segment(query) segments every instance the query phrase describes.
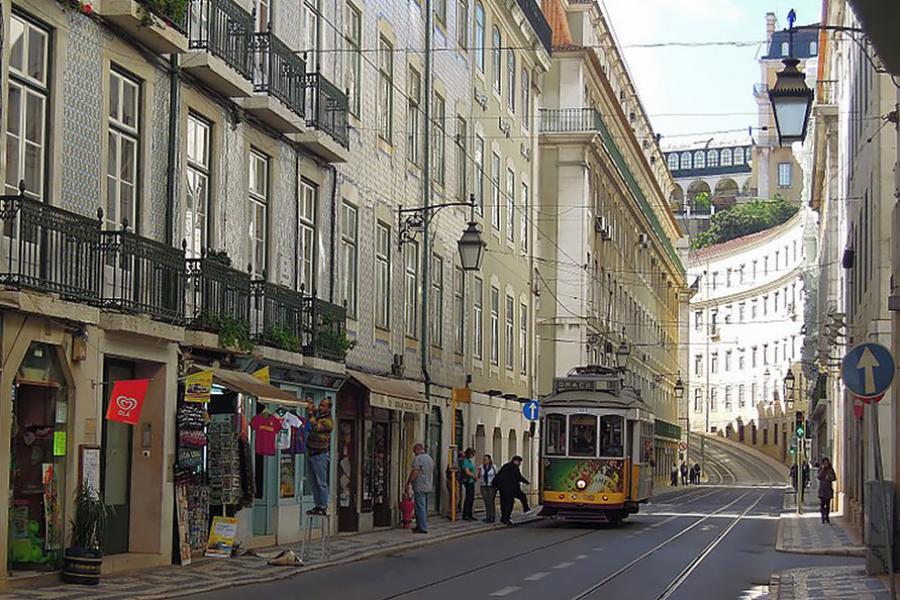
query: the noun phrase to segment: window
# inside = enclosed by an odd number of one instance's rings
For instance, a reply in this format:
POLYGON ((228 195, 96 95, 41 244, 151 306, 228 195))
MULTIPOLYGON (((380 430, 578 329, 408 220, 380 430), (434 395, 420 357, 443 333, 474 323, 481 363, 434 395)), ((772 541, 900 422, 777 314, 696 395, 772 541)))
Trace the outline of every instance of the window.
POLYGON ((670 170, 678 170, 678 156, 675 152, 667 156, 667 164, 670 170))
POLYGON ((259 275, 266 270, 267 258, 267 235, 268 225, 267 221, 268 209, 269 157, 251 149, 249 167, 249 197, 251 212, 251 221, 249 229, 251 233, 250 248, 250 258, 251 274, 259 275))
POLYGON ((526 374, 528 370, 528 306, 521 302, 519 316, 520 316, 519 329, 520 369, 521 374, 526 374))
POLYGON ((408 100, 407 113, 407 158, 409 162, 418 165, 419 161, 420 106, 421 98, 421 78, 418 72, 410 66, 407 96, 408 100))
POLYGON ((739 354, 738 361, 738 369, 743 371, 746 367, 746 361, 745 352, 741 349, 739 354))
POLYGON ((724 395, 724 404, 725 410, 731 411, 732 407, 732 401, 731 397, 732 393, 732 387, 729 385, 725 386, 724 395))
MULTIPOLYGON (((7 159, 5 178, 7 195, 18 195, 20 182, 24 180, 26 196, 40 200, 45 197, 45 184, 44 180, 46 156, 47 102, 49 96, 48 67, 49 32, 13 13, 10 19, 10 49, 8 99, 6 119, 6 137, 7 159)), ((121 105, 130 104, 132 122, 129 131, 137 135, 137 85, 132 89, 134 104, 122 100, 121 105)), ((113 98, 111 89, 110 105, 112 110, 113 98)), ((110 118, 113 123, 111 110, 110 118)))
POLYGON ((700 331, 702 327, 703 320, 702 315, 702 311, 694 311, 694 327, 695 331, 700 331))
POLYGON ((763 316, 767 315, 768 311, 768 297, 769 296, 765 295, 762 298, 762 314, 763 316))
POLYGON ((809 52, 810 56, 816 56, 817 54, 817 42, 812 40, 809 44, 809 52))
POLYGON ((769 364, 768 361, 768 353, 769 355, 768 348, 768 344, 763 344, 762 349, 762 363, 764 366, 769 364))
POLYGON ((769 265, 768 256, 765 256, 763 262, 763 275, 767 275, 768 273, 768 269, 769 265))
MULTIPOLYGON (((108 146, 106 222, 109 229, 120 229, 126 221, 133 229, 136 225, 137 175, 139 132, 139 111, 140 83, 114 70, 110 70, 109 77, 108 146)), ((14 116, 16 110, 12 108, 9 113, 10 118, 14 116)))
POLYGON ((468 48, 468 0, 457 0, 457 39, 458 43, 461 48, 468 48))
POLYGON ((298 262, 299 287, 309 292, 313 292, 315 285, 315 271, 316 223, 315 219, 317 203, 317 194, 318 190, 316 186, 302 180, 300 188, 300 196, 298 204, 298 262))
POLYGON ((357 287, 358 259, 358 209, 354 206, 345 201, 342 206, 341 231, 342 263, 344 278, 344 301, 348 314, 353 316, 357 315, 357 302, 358 298, 357 287))
POLYGON ((202 254, 203 249, 207 247, 210 177, 210 140, 211 126, 207 121, 189 112, 186 132, 187 142, 186 155, 187 159, 184 228, 187 242, 186 255, 191 258, 199 258, 202 254))
POLYGON ((482 2, 476 1, 475 6, 475 32, 474 36, 475 52, 475 63, 479 71, 483 74, 485 71, 485 14, 482 2))
POLYGON ((466 154, 467 136, 467 124, 465 120, 462 116, 457 116, 456 121, 456 134, 454 143, 455 151, 456 177, 457 199, 464 201, 468 201, 467 171, 467 158, 466 154))
POLYGON ((694 153, 693 162, 694 168, 699 169, 703 169, 705 166, 705 162, 704 151, 699 150, 694 153))
POLYGON ((390 329, 391 281, 391 229, 389 225, 379 221, 376 225, 375 280, 375 325, 384 329, 390 329))
POLYGON ((776 291, 775 290, 773 297, 773 311, 777 312, 778 310, 779 304, 780 292, 776 291))
POLYGON ((505 332, 505 342, 506 358, 505 365, 508 370, 513 370, 515 365, 514 356, 515 337, 514 322, 514 318, 515 304, 512 296, 506 295, 505 332))
POLYGON ((732 351, 726 351, 725 356, 725 363, 724 367, 726 372, 731 370, 731 363, 732 351))
POLYGON ((624 430, 624 421, 623 417, 616 415, 603 415, 600 419, 600 455, 604 457, 622 457, 624 452, 623 432, 624 430))
POLYGON ((443 344, 443 288, 444 284, 443 271, 443 259, 437 255, 433 255, 432 259, 431 282, 431 344, 440 348, 443 344))
POLYGON ((492 66, 493 86, 494 90, 497 94, 501 94, 501 83, 502 79, 501 68, 501 53, 502 39, 499 29, 495 26, 492 30, 492 66))
POLYGON ((732 166, 732 150, 727 148, 721 151, 720 162, 721 166, 732 166))
POLYGON ((730 288, 732 284, 732 269, 727 267, 726 272, 726 288, 730 288))
POLYGON ((271 21, 271 17, 270 0, 254 0, 254 9, 256 13, 256 31, 261 32, 266 31, 271 21))
POLYGON ((597 417, 594 415, 576 414, 569 417, 569 456, 593 457, 597 456, 597 417))
POLYGON ((484 291, 483 280, 475 276, 473 290, 473 357, 480 360, 483 358, 483 295, 484 291))
POLYGON ((566 415, 552 414, 546 416, 546 424, 547 430, 545 451, 547 455, 562 456, 566 454, 566 415))
POLYGON ((522 68, 521 75, 521 79, 520 83, 522 92, 521 91, 522 98, 521 102, 522 120, 523 127, 527 130, 530 126, 530 114, 531 110, 530 93, 530 74, 527 68, 522 68))
POLYGON ((447 19, 447 0, 434 0, 434 16, 436 21, 441 25, 446 25, 447 19))
POLYGON ((741 383, 738 387, 738 404, 739 408, 744 408, 746 404, 745 395, 745 385, 741 383))
POLYGON ((316 3, 310 0, 305 0, 303 13, 306 44, 306 66, 307 72, 313 72, 317 69, 318 39, 318 15, 316 7, 316 3))
POLYGON ((707 151, 707 166, 711 168, 718 167, 718 156, 719 158, 718 150, 711 149, 707 151))
POLYGON ((717 411, 717 388, 714 387, 710 389, 709 410, 713 412, 717 411))
POLYGON ((361 62, 362 58, 361 51, 362 28, 361 23, 361 15, 358 9, 348 2, 347 5, 346 38, 348 49, 348 60, 346 88, 347 88, 349 109, 351 113, 356 116, 360 115, 361 62))
POLYGON ((739 268, 739 284, 744 284, 745 265, 741 264, 739 268))
POLYGON ((695 355, 694 368, 695 376, 702 376, 702 355, 695 355))
POLYGON ((507 77, 508 81, 507 98, 508 107, 511 112, 515 113, 516 91, 516 87, 515 87, 517 67, 516 66, 516 59, 514 50, 508 48, 507 53, 507 77))
POLYGON ((433 110, 433 116, 432 147, 433 149, 432 172, 434 182, 441 186, 445 185, 445 121, 446 117, 445 110, 445 100, 439 95, 435 94, 433 110))
POLYGON ((757 307, 758 309, 758 303, 756 299, 752 299, 751 302, 751 320, 755 320, 757 317, 758 312, 757 307))
POLYGON ((752 405, 756 403, 758 398, 757 396, 758 392, 758 387, 756 382, 751 383, 751 397, 750 395, 751 405, 752 405))
POLYGON ((491 354, 491 363, 494 365, 499 365, 499 290, 492 286, 491 289, 490 308, 491 330, 490 334, 491 354))
POLYGON ((465 345, 465 339, 464 335, 465 331, 465 273, 461 267, 458 266, 454 268, 454 306, 453 317, 455 326, 454 329, 455 334, 454 345, 455 351, 460 354, 464 353, 465 345))
POLYGON ((691 155, 689 152, 685 152, 680 155, 680 165, 682 170, 691 169, 691 155))
POLYGON ((405 334, 410 337, 417 337, 418 277, 418 245, 415 241, 404 243, 405 287, 405 334))
POLYGON ((515 236, 516 221, 515 210, 515 174, 510 168, 507 172, 506 189, 506 206, 507 210, 506 221, 506 234, 509 241, 514 242, 515 236))
POLYGON ((484 154, 485 150, 483 137, 476 134, 475 141, 475 162, 476 194, 477 198, 476 203, 476 210, 480 216, 484 214, 484 196, 485 158, 484 154))
POLYGON ((780 55, 785 57, 789 56, 789 46, 788 42, 782 42, 781 46, 780 47, 780 55))
POLYGON ((712 353, 710 361, 710 369, 713 374, 718 372, 718 353, 712 353))
POLYGON ((733 163, 736 165, 742 165, 744 162, 744 148, 735 148, 733 151, 733 163))
POLYGON ((745 313, 746 305, 744 302, 740 302, 738 306, 738 321, 742 323, 745 319, 745 313))
POLYGON ((528 224, 529 214, 529 191, 528 186, 524 181, 521 183, 522 201, 521 205, 520 232, 520 239, 523 252, 526 252, 528 248, 528 232, 529 228, 528 224))
POLYGON ((492 197, 491 216, 492 226, 499 231, 501 224, 500 186, 500 179, 501 159, 499 155, 495 153, 492 156, 491 172, 492 186, 492 197))
POLYGON ((388 143, 392 143, 393 82, 393 46, 382 36, 379 41, 378 65, 379 69, 379 84, 377 90, 376 117, 379 136, 388 143))
MULTIPOLYGON (((779 268, 780 264, 780 251, 776 250, 775 253, 775 265, 774 265, 776 270, 779 268)), ((785 250, 785 258, 787 258, 786 254, 787 254, 785 250)), ((776 310, 777 308, 777 301, 776 303, 776 310)))
POLYGON ((751 281, 755 281, 755 279, 757 275, 757 267, 758 261, 753 259, 752 264, 752 276, 751 281))
POLYGON ((791 187, 792 183, 792 165, 789 163, 779 163, 777 169, 778 187, 783 188, 791 187))
POLYGON ((697 387, 694 391, 694 412, 702 412, 702 390, 697 387))
POLYGON ((757 355, 758 347, 754 345, 751 349, 751 367, 756 369, 757 365, 757 355))

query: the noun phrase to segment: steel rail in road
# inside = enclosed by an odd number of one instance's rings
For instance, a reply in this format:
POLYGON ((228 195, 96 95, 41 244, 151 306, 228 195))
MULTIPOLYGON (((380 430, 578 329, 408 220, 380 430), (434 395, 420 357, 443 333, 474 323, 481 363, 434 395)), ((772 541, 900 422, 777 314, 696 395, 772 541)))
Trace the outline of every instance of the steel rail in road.
MULTIPOLYGON (((609 583, 632 569, 639 564, 676 540, 699 526, 719 513, 724 511, 740 501, 755 490, 749 490, 733 501, 700 518, 667 539, 645 552, 614 572, 572 598, 571 600, 583 600, 609 583)), ((737 520, 742 519, 748 511, 755 507, 765 495, 764 492, 749 508, 738 516, 737 520)), ((731 531, 731 525, 726 531, 731 531)), ((680 573, 676 580, 683 575, 680 573)))
POLYGON ((762 481, 767 481, 773 483, 784 483, 784 476, 765 462, 759 463, 754 461, 752 457, 727 444, 714 442, 710 445, 721 453, 731 458, 742 466, 748 471, 751 471, 760 475, 762 481))

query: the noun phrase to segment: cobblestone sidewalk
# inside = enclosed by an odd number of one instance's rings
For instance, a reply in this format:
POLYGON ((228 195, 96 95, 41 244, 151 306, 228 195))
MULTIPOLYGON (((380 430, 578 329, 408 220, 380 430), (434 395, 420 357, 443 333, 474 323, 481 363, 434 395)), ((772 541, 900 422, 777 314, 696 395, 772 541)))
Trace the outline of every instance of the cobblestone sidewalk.
POLYGON ((816 482, 812 482, 804 497, 801 514, 796 512, 796 498, 792 490, 785 494, 784 507, 785 511, 780 518, 775 549, 782 552, 855 556, 864 556, 865 548, 858 536, 840 515, 831 514, 831 524, 821 524, 819 513, 816 482))
POLYGON ((826 567, 794 569, 774 574, 770 583, 769 600, 805 600, 824 599, 869 600, 889 600, 889 592, 886 582, 878 578, 867 576, 863 566, 847 566, 843 567, 826 567))
MULTIPOLYGON (((0 596, 1 600, 55 600, 59 598, 70 600, 150 600, 183 596, 266 581, 273 581, 322 567, 347 563, 401 549, 406 550, 416 547, 504 527, 496 524, 490 525, 480 521, 451 523, 445 518, 436 517, 431 521, 428 535, 416 535, 405 529, 382 530, 364 534, 332 537, 330 544, 330 559, 324 562, 319 553, 319 545, 315 542, 309 551, 304 566, 268 566, 268 558, 283 550, 292 550, 300 556, 300 543, 258 551, 264 556, 243 556, 226 559, 196 559, 189 567, 170 566, 144 570, 116 576, 105 577, 98 587, 57 584, 31 589, 12 590, 0 596)), ((522 522, 535 518, 520 514, 513 521, 522 522)))

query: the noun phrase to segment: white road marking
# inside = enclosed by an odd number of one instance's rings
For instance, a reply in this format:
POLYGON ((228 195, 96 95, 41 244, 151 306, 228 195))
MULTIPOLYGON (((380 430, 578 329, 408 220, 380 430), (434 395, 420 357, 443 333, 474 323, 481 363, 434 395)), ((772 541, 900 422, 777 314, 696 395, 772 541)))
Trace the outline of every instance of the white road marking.
POLYGON ((514 586, 508 586, 490 594, 490 596, 499 597, 506 596, 521 589, 520 587, 514 586))
POLYGON ((567 568, 573 565, 575 563, 571 562, 562 562, 552 567, 553 569, 558 570, 567 568))
POLYGON ((525 581, 538 581, 550 575, 550 572, 536 572, 524 578, 525 581))
POLYGON ((589 556, 585 554, 581 554, 574 557, 578 560, 583 560, 589 558, 589 556))
POLYGON ((605 550, 605 548, 603 547, 596 547, 592 549, 594 550, 592 551, 597 552, 601 552, 605 550))

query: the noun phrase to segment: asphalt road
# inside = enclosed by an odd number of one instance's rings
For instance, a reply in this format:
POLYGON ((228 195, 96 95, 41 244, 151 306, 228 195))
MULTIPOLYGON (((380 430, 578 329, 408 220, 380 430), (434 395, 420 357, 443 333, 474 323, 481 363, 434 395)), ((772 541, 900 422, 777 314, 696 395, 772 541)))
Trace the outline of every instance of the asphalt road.
POLYGON ((756 462, 718 447, 710 463, 716 466, 719 480, 733 480, 731 485, 710 485, 664 490, 620 527, 600 525, 588 526, 542 521, 505 530, 498 530, 337 567, 322 569, 275 582, 212 592, 192 598, 215 600, 266 598, 309 600, 465 600, 499 598, 514 600, 591 600, 610 599, 647 600, 750 599, 758 595, 773 571, 802 566, 849 564, 860 559, 775 553, 776 528, 785 492, 780 482, 759 482, 767 478, 780 479, 781 474, 762 472, 756 462))

